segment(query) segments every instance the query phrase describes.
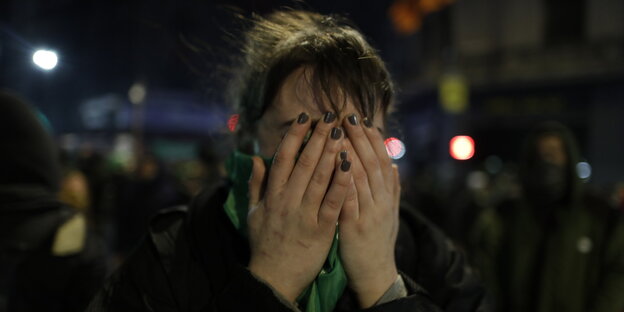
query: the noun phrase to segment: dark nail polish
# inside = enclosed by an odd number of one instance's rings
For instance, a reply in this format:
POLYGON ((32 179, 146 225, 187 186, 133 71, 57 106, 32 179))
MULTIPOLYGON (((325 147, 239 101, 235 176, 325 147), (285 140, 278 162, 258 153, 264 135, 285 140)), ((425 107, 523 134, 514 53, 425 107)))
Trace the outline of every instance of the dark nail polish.
POLYGON ((339 128, 332 128, 331 133, 331 135, 330 133, 332 139, 337 140, 342 136, 342 130, 339 128))
POLYGON ((355 126, 358 125, 358 120, 356 115, 355 114, 351 114, 353 115, 348 116, 348 119, 349 123, 355 126))
POLYGON ((336 115, 332 112, 326 112, 323 119, 325 123, 329 123, 333 122, 336 118, 336 115))
POLYGON ((369 120, 371 119, 365 118, 363 120, 363 124, 368 128, 372 128, 373 125, 371 121, 369 120))
POLYGON ((341 151, 339 155, 341 160, 343 160, 343 161, 347 159, 347 151, 341 151))
POLYGON ((307 114, 306 113, 302 113, 298 116, 297 123, 302 124, 306 122, 309 118, 307 114))
POLYGON ((351 162, 347 160, 343 160, 340 166, 340 169, 344 172, 348 171, 350 169, 351 163, 351 162))

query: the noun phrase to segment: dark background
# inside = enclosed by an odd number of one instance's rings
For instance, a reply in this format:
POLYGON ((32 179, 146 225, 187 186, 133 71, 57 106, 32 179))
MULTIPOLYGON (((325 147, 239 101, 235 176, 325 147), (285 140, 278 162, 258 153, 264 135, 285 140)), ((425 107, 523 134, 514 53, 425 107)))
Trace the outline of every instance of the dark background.
MULTIPOLYGON (((221 138, 227 131, 226 124, 230 111, 224 103, 223 90, 244 22, 236 16, 249 17, 252 12, 266 13, 283 6, 306 8, 324 13, 337 13, 350 17, 380 51, 395 78, 398 89, 397 126, 391 133, 406 142, 407 154, 398 162, 407 183, 443 199, 482 186, 478 181, 494 181, 507 172, 513 175, 523 139, 531 127, 543 120, 558 120, 571 128, 579 141, 583 159, 592 166, 592 176, 585 182, 609 196, 624 179, 624 2, 616 0, 511 0, 403 1, 418 8, 410 14, 419 26, 409 31, 401 31, 394 25, 390 7, 402 1, 231 1, 4 1, 0 2, 0 86, 15 90, 33 103, 49 120, 52 132, 65 149, 78 150, 86 146, 104 152, 113 150, 116 135, 132 131, 132 107, 127 98, 129 87, 139 80, 147 85, 142 132, 148 145, 167 160, 193 157, 191 145, 206 138, 221 138), (468 107, 461 113, 450 113, 440 105, 439 84, 449 73, 463 78, 469 90, 468 107), (448 141, 457 134, 471 135, 476 141, 476 154, 471 160, 457 161, 448 156, 448 141), (33 50, 44 47, 59 53, 59 66, 48 73, 36 68, 31 59, 33 50)), ((216 140, 213 147, 219 151, 228 150, 216 140)))

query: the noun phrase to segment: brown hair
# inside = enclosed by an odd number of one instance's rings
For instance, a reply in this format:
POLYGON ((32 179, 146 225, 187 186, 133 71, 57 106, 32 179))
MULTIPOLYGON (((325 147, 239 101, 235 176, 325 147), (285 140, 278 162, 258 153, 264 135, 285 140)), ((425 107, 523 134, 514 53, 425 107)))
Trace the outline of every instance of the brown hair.
POLYGON ((273 13, 265 17, 254 17, 251 29, 246 32, 240 66, 230 87, 230 95, 235 109, 239 115, 238 138, 239 149, 248 150, 256 124, 273 100, 284 79, 296 69, 305 66, 313 69, 309 81, 316 98, 322 97, 328 99, 333 109, 338 112, 344 107, 347 98, 351 98, 362 115, 372 118, 375 112, 381 111, 385 116, 393 100, 394 92, 389 73, 379 55, 366 41, 358 30, 345 18, 334 16, 327 16, 304 11, 288 10, 273 13), (344 94, 341 101, 336 100, 335 94, 344 94))

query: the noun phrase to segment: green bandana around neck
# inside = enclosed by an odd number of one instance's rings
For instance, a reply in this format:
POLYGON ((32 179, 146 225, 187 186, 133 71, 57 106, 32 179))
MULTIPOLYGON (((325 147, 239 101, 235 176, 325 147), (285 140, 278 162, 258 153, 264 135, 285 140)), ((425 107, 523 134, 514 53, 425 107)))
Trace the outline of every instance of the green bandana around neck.
MULTIPOLYGON (((338 228, 326 260, 321 270, 315 279, 300 295, 297 299, 298 306, 307 312, 323 312, 332 311, 347 285, 347 278, 338 251, 338 228)), ((248 182, 252 172, 253 163, 252 156, 242 153, 238 151, 234 151, 226 161, 226 169, 230 180, 232 184, 227 198, 224 204, 225 211, 233 225, 244 237, 248 237, 247 221, 248 207, 248 182)), ((272 159, 263 158, 268 169, 271 165, 272 159)))

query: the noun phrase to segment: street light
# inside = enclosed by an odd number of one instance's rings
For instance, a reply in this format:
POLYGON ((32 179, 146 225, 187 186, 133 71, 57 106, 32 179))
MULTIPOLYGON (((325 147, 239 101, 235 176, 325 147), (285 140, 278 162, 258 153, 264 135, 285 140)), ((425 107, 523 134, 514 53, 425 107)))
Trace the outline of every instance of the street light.
POLYGON ((35 64, 42 69, 48 71, 53 69, 57 66, 58 62, 58 57, 55 51, 47 50, 40 49, 33 53, 32 59, 34 64, 35 64))

